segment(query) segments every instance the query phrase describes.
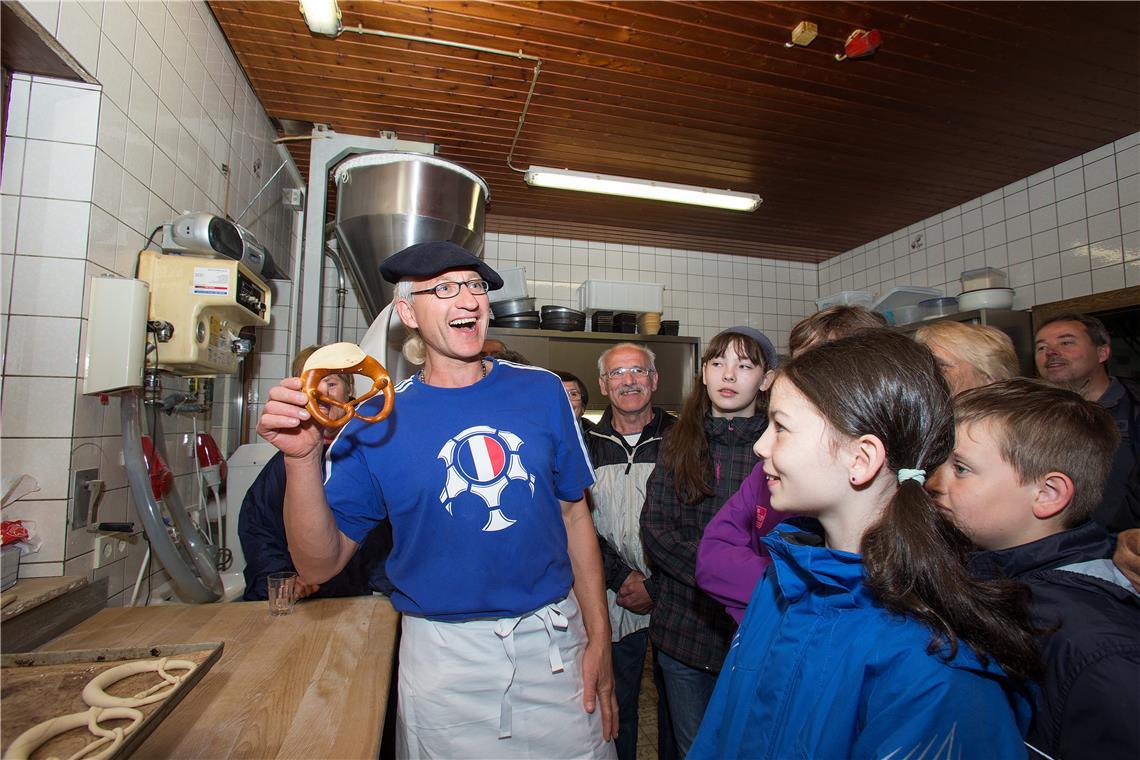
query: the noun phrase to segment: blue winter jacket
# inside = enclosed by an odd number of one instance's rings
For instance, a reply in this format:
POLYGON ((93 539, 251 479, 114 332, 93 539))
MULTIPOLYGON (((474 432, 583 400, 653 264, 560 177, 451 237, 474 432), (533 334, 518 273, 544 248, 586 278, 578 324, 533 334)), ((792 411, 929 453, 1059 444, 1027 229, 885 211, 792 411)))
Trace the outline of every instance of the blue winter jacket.
POLYGON ((758 584, 727 657, 689 758, 814 758, 1026 758, 1023 738, 1031 716, 1031 694, 1020 692, 996 664, 983 665, 965 644, 948 663, 926 652, 931 630, 917 621, 889 613, 874 601, 865 583, 860 555, 826 549, 817 534, 805 532, 802 526, 785 523, 764 540, 773 561, 763 581, 758 584))

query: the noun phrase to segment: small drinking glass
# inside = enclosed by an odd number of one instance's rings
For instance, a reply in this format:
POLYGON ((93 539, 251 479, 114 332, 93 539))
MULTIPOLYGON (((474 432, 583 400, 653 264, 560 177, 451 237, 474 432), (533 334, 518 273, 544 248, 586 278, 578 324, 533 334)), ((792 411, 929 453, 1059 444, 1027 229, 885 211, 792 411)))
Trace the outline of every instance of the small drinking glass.
POLYGON ((296 590, 297 572, 281 572, 268 575, 268 600, 270 612, 273 616, 291 614, 296 597, 296 590))

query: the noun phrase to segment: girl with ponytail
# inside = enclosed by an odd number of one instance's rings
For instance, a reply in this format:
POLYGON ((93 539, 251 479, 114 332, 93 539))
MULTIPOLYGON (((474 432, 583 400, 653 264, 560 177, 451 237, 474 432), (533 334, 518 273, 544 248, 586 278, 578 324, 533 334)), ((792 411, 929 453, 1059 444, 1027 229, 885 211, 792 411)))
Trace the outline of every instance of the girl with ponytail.
POLYGON ((949 391, 930 352, 903 335, 875 330, 825 344, 794 358, 776 378, 769 402, 769 426, 756 445, 768 481, 772 509, 808 516, 789 520, 764 539, 773 563, 754 593, 722 670, 689 758, 876 757, 1026 757, 1022 739, 1032 711, 1027 682, 1039 675, 1040 663, 1029 618, 1027 589, 1015 583, 973 580, 964 566, 971 545, 921 487, 953 448, 954 422, 949 391))

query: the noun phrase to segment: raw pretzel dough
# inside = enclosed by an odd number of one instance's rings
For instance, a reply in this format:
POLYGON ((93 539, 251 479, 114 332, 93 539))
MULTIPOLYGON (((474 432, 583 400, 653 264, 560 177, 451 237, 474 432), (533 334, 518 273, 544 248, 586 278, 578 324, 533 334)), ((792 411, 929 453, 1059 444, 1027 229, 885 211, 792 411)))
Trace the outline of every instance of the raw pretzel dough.
POLYGON ((125 663, 102 672, 86 685, 82 693, 82 700, 91 707, 86 711, 55 717, 30 728, 15 739, 4 755, 4 760, 25 760, 41 746, 55 737, 74 729, 86 726, 91 734, 100 737, 70 756, 67 760, 100 760, 109 756, 122 744, 124 738, 135 730, 145 717, 136 707, 164 700, 198 665, 192 661, 161 659, 157 660, 142 660, 125 663), (129 698, 115 697, 104 692, 106 686, 134 675, 153 671, 161 677, 161 682, 129 698), (104 729, 98 722, 100 718, 112 720, 130 720, 131 724, 125 728, 104 729), (167 672, 167 668, 187 671, 183 676, 174 676, 167 672))
POLYGON ((143 660, 126 663, 107 670, 97 676, 88 683, 83 690, 82 697, 85 703, 94 707, 137 707, 163 700, 171 693, 184 678, 196 669, 197 665, 191 661, 162 659, 158 660, 143 660), (106 686, 134 675, 148 672, 156 672, 164 681, 131 697, 117 697, 107 694, 104 690, 106 686), (166 672, 167 668, 188 671, 182 676, 173 676, 166 672), (164 692, 159 690, 167 687, 164 692))
POLYGON ((55 737, 73 729, 86 726, 90 732, 100 737, 67 759, 78 760, 83 757, 89 760, 100 760, 107 757, 117 749, 125 737, 134 731, 145 718, 140 710, 124 707, 101 708, 93 706, 86 711, 52 718, 29 729, 15 739, 4 756, 4 760, 26 760, 41 746, 55 737), (124 728, 105 729, 98 724, 100 718, 111 720, 130 720, 131 724, 124 728), (108 747, 93 755, 88 754, 108 743, 108 747))

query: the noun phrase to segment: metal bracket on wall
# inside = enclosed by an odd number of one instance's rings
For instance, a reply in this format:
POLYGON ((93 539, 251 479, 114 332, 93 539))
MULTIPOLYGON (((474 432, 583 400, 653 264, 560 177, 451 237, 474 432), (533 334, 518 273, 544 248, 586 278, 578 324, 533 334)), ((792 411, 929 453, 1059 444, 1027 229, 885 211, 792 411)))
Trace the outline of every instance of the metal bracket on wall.
POLYGON ((73 471, 72 490, 72 516, 71 529, 77 529, 85 527, 89 524, 93 507, 97 509, 98 503, 102 495, 103 482, 98 480, 99 474, 98 468, 84 468, 73 471), (92 500, 92 492, 89 487, 91 483, 99 483, 98 492, 92 500))

